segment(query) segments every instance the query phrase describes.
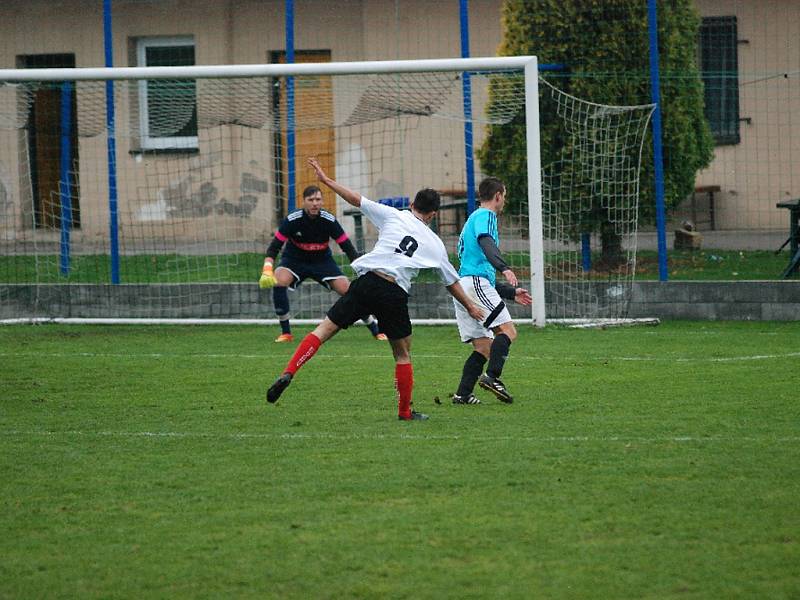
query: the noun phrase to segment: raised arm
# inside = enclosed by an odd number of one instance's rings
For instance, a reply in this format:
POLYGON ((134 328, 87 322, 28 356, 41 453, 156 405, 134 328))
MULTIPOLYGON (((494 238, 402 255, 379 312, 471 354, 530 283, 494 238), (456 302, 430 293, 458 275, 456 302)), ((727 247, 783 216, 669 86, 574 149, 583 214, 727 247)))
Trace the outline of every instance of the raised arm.
POLYGON ((315 171, 320 182, 332 190, 350 204, 355 207, 359 208, 361 204, 361 194, 354 191, 340 184, 334 180, 328 177, 320 165, 316 158, 308 158, 308 163, 315 171))

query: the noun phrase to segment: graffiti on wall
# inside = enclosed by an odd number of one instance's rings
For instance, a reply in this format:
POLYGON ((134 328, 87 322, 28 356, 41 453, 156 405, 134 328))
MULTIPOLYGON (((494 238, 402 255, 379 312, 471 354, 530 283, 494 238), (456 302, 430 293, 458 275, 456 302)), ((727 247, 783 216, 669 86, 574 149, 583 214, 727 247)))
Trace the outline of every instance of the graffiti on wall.
POLYGON ((202 180, 191 173, 178 181, 158 190, 156 202, 143 205, 137 214, 140 221, 161 221, 179 218, 201 218, 213 215, 226 215, 244 218, 249 218, 260 201, 269 191, 268 181, 250 172, 242 172, 237 194, 231 198, 220 195, 220 190, 212 181, 202 180))

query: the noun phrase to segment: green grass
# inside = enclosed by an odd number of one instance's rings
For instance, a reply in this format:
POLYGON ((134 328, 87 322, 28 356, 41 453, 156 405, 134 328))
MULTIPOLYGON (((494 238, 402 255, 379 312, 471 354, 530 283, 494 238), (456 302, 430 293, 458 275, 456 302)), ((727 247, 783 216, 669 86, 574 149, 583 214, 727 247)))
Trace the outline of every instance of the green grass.
POLYGON ((503 376, 517 400, 509 407, 479 392, 481 406, 452 406, 445 396, 455 388, 467 347, 458 344, 454 328, 415 328, 415 409, 431 414, 429 422, 398 423, 392 385, 393 363, 387 346, 371 340, 362 326, 338 335, 320 350, 274 407, 264 404, 263 394, 293 350, 271 342, 278 330, 264 327, 7 326, 0 328, 0 557, 0 598, 357 598, 800 598, 800 406, 797 393, 800 323, 683 323, 592 331, 522 329, 503 376))
MULTIPOLYGON (((777 280, 790 261, 788 251, 776 255, 773 251, 757 250, 750 251, 718 250, 692 251, 684 250, 671 250, 668 254, 668 271, 670 280, 742 281, 747 280, 777 280)), ((658 257, 655 251, 639 251, 637 255, 637 265, 636 278, 643 280, 658 280, 658 257)))

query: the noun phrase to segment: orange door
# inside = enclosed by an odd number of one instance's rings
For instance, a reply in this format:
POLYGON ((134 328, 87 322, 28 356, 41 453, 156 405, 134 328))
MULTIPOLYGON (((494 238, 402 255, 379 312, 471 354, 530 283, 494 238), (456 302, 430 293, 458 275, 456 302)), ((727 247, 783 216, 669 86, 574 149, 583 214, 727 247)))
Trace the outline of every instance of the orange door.
MULTIPOLYGON (((302 208, 302 191, 309 185, 318 184, 315 174, 306 164, 307 158, 315 156, 328 175, 335 179, 335 138, 333 124, 333 98, 331 77, 327 76, 294 77, 295 137, 294 153, 295 161, 295 207, 302 208)), ((281 79, 279 105, 281 129, 280 134, 281 184, 284 213, 286 210, 286 200, 288 192, 288 149, 286 91, 285 79, 281 79)), ((322 62, 330 62, 330 50, 295 52, 295 63, 322 62)), ((324 209, 336 214, 336 197, 330 190, 323 188, 324 209)), ((281 52, 274 55, 274 62, 285 63, 285 54, 281 52)))

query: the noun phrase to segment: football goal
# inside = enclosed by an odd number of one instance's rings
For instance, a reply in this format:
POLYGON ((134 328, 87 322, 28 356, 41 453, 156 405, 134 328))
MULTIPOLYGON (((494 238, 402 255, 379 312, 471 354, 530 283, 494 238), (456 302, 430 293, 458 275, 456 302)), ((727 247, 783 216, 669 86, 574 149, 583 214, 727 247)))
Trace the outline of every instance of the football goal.
MULTIPOLYGON (((282 218, 302 206, 302 190, 316 182, 305 160, 314 155, 333 178, 373 199, 404 209, 420 187, 433 187, 442 194, 442 207, 433 225, 457 261, 455 250, 460 229, 476 202, 477 184, 487 174, 502 178, 513 192, 500 222, 501 248, 521 281, 535 295, 533 308, 513 307, 515 317, 539 325, 554 319, 617 319, 627 317, 634 268, 641 149, 652 106, 605 106, 574 98, 541 79, 534 56, 408 61, 169 67, 0 70, 0 318, 5 322, 59 319, 128 322, 275 322, 270 291, 257 288, 264 253, 282 218)), ((435 275, 422 272, 413 290, 409 309, 416 323, 440 323, 454 319, 452 302, 435 275)), ((377 233, 369 222, 325 189, 324 208, 340 221, 359 251, 369 251, 377 233)), ((317 322, 335 299, 334 293, 308 281, 290 294, 293 321, 317 322)), ((346 274, 351 274, 346 258, 332 242, 331 247, 346 274)))

